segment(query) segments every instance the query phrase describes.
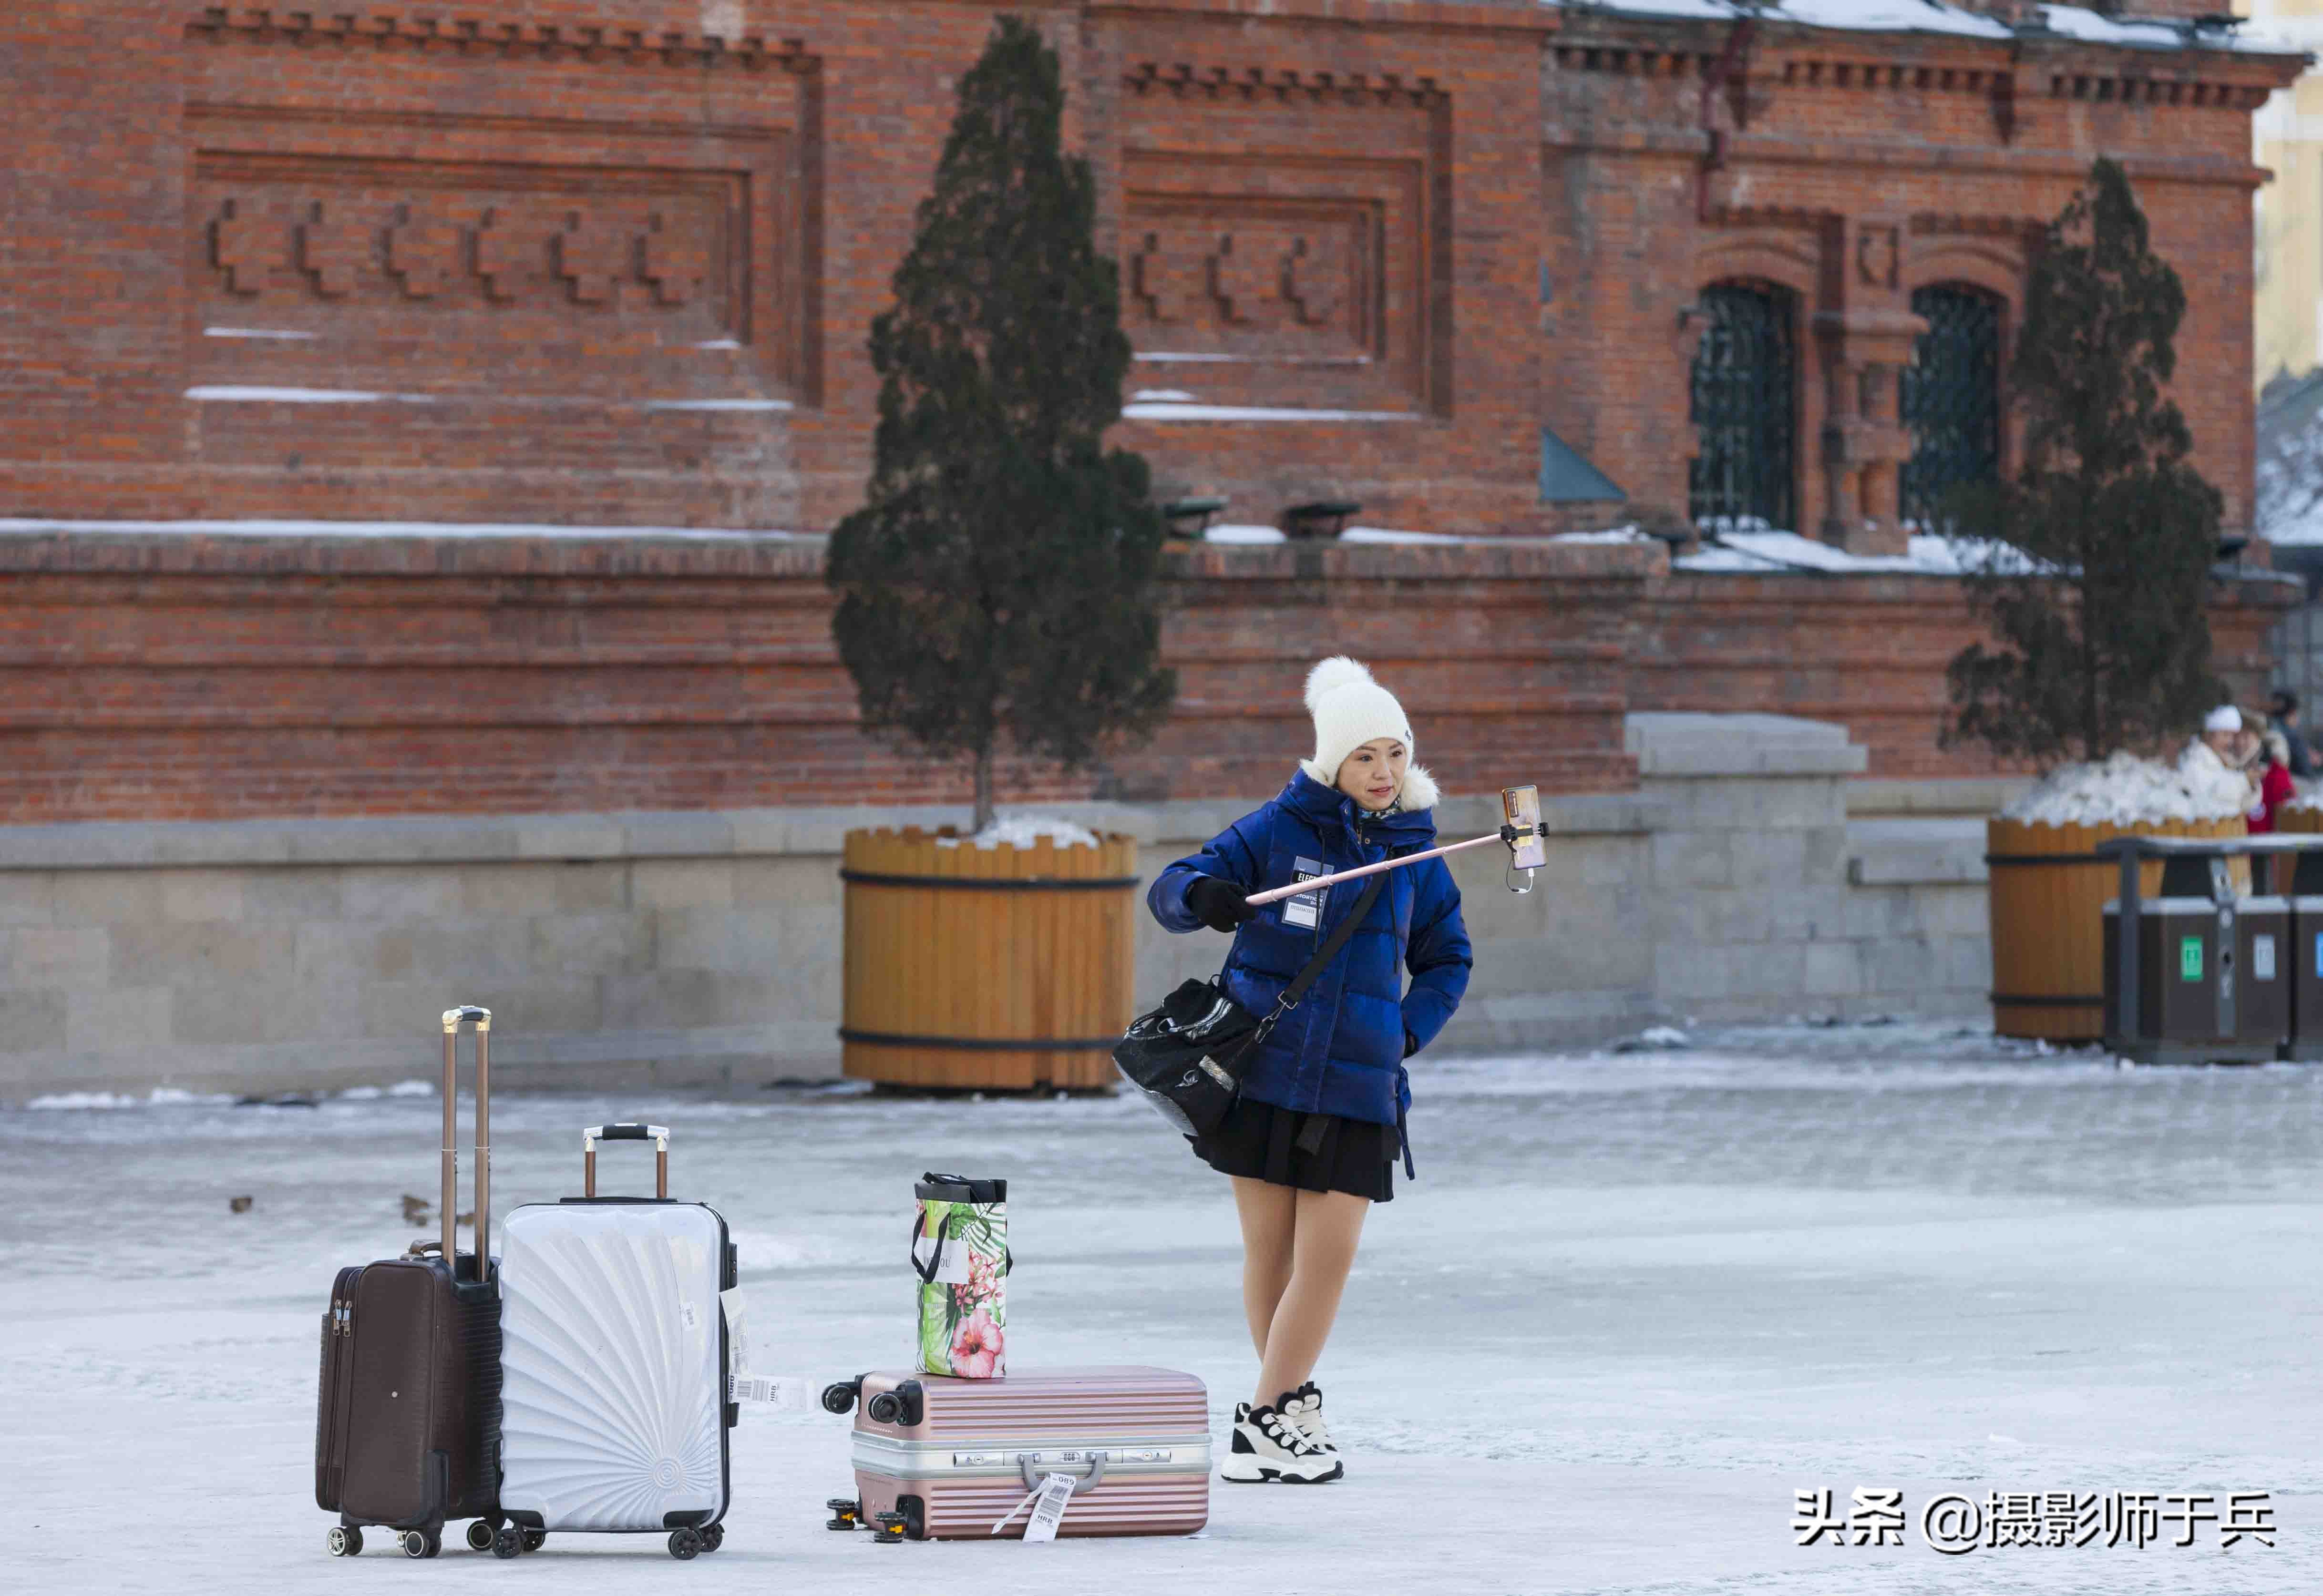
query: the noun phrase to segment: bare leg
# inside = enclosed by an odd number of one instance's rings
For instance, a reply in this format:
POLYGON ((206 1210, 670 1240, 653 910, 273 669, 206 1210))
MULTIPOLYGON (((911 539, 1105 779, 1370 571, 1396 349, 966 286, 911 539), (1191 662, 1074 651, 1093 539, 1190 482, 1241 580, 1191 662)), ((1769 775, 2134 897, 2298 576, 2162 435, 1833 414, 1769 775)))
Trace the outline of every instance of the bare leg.
POLYGON ((1293 1188, 1239 1176, 1231 1178, 1244 1243, 1244 1293, 1246 1315, 1256 1353, 1263 1359, 1267 1350, 1269 1328, 1292 1275, 1297 1192, 1293 1188))
POLYGON ((1295 1195, 1295 1220, 1290 1275, 1264 1337, 1256 1404, 1270 1404, 1309 1378, 1330 1335, 1371 1200, 1345 1193, 1298 1190, 1295 1195))

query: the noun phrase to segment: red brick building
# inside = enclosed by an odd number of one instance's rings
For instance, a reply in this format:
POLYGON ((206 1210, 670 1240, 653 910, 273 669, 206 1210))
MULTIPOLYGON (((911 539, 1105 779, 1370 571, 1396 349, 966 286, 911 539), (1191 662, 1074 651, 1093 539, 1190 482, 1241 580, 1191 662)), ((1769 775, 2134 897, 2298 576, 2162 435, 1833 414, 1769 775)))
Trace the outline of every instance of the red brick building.
MULTIPOLYGON (((2204 467, 2239 527, 2252 505, 2250 112, 2301 65, 2193 19, 2211 0, 2147 0, 2145 22, 2058 6, 1890 0, 1505 5, 1407 0, 1080 0, 1032 6, 1068 70, 1070 139, 1096 165, 1136 360, 1119 441, 1149 455, 1165 494, 1220 493, 1244 523, 1321 495, 1361 500, 1373 525, 1477 537, 1752 517, 1868 555, 1898 552, 1912 508, 1957 473, 2008 467, 2001 372, 2030 249, 2098 153, 2121 158, 2190 296, 2176 383, 2204 467)), ((0 16, 0 94, 10 140, 0 262, 0 515, 36 520, 207 518, 824 529, 854 503, 867 464, 877 385, 863 346, 993 8, 984 5, 531 0, 358 14, 65 0, 0 16)), ((2 820, 407 808, 828 802, 897 789, 906 769, 861 744, 827 645, 811 551, 414 545, 365 552, 311 542, 108 546, 43 532, 0 549, 2 820), (478 727, 512 729, 469 787, 409 775, 420 741, 478 727)), ((1931 576, 1765 579, 1673 571, 1652 546, 1575 545, 1500 567, 1471 550, 1190 556, 1170 645, 1187 677, 1180 726, 1106 780, 1123 792, 1250 790, 1234 730, 1253 690, 1278 695, 1317 647, 1376 647, 1449 730, 1434 740, 1458 781, 1489 783, 1512 741, 1553 747, 1550 781, 1621 786, 1624 709, 1758 708, 1849 719, 1888 772, 1968 769, 1933 749, 1938 663, 1967 633, 1953 583, 1931 576)), ((2248 675, 2275 598, 2222 590, 2224 663, 2248 675)))

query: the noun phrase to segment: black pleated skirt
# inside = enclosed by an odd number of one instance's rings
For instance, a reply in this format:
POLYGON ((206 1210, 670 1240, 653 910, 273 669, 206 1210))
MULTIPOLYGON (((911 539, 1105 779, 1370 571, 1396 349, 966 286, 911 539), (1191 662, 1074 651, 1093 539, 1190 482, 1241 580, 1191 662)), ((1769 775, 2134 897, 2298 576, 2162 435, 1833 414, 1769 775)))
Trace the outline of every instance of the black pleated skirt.
POLYGON ((1382 1203, 1392 1199, 1392 1169, 1400 1145, 1397 1128, 1327 1114, 1307 1114, 1239 1096, 1215 1132, 1192 1142, 1196 1154, 1218 1172, 1316 1192, 1341 1191, 1382 1203))

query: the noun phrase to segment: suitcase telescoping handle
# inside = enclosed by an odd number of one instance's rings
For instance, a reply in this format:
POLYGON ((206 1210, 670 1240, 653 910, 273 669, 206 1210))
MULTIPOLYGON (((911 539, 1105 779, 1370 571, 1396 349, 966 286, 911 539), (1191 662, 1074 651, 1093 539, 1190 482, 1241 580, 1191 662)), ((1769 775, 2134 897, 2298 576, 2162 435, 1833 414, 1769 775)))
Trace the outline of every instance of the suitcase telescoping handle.
POLYGON ((456 1037, 461 1024, 472 1023, 475 1027, 476 1054, 474 1145, 476 1160, 474 1218, 478 1280, 490 1278, 490 1206, 489 1057, 490 1010, 466 1004, 445 1011, 442 1016, 444 1041, 443 1117, 440 1208, 442 1227, 441 1255, 456 1278, 457 1179, 456 1115, 456 1037))
POLYGON ((668 1194, 668 1129, 663 1126, 632 1123, 587 1127, 583 1133, 584 1161, 584 1197, 596 1197, 596 1143, 601 1141, 654 1141, 656 1153, 656 1198, 666 1200, 668 1194))

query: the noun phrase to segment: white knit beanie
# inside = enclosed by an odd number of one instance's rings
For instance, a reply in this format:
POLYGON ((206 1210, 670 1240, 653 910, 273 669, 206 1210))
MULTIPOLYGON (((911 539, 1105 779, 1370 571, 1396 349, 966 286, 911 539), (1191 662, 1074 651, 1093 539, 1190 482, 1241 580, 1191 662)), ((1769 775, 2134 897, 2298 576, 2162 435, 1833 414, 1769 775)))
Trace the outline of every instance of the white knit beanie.
MULTIPOLYGON (((1316 748, 1313 758, 1302 766, 1310 777, 1326 786, 1336 786, 1340 767, 1353 750, 1376 738, 1397 738, 1409 754, 1417 751, 1407 715, 1394 695, 1378 683, 1365 665, 1347 656, 1332 656, 1314 665, 1306 682, 1305 701, 1315 723, 1316 748)), ((1432 808, 1438 795, 1436 784, 1422 766, 1409 765, 1398 803, 1407 811, 1432 808)))
MULTIPOLYGON (((2204 724, 2205 733, 2227 731, 2237 732, 2243 729, 2243 719, 2237 707, 2230 704, 2217 706, 2207 714, 2204 724)), ((1311 705, 1313 690, 1310 683, 1309 700, 1311 705)))

